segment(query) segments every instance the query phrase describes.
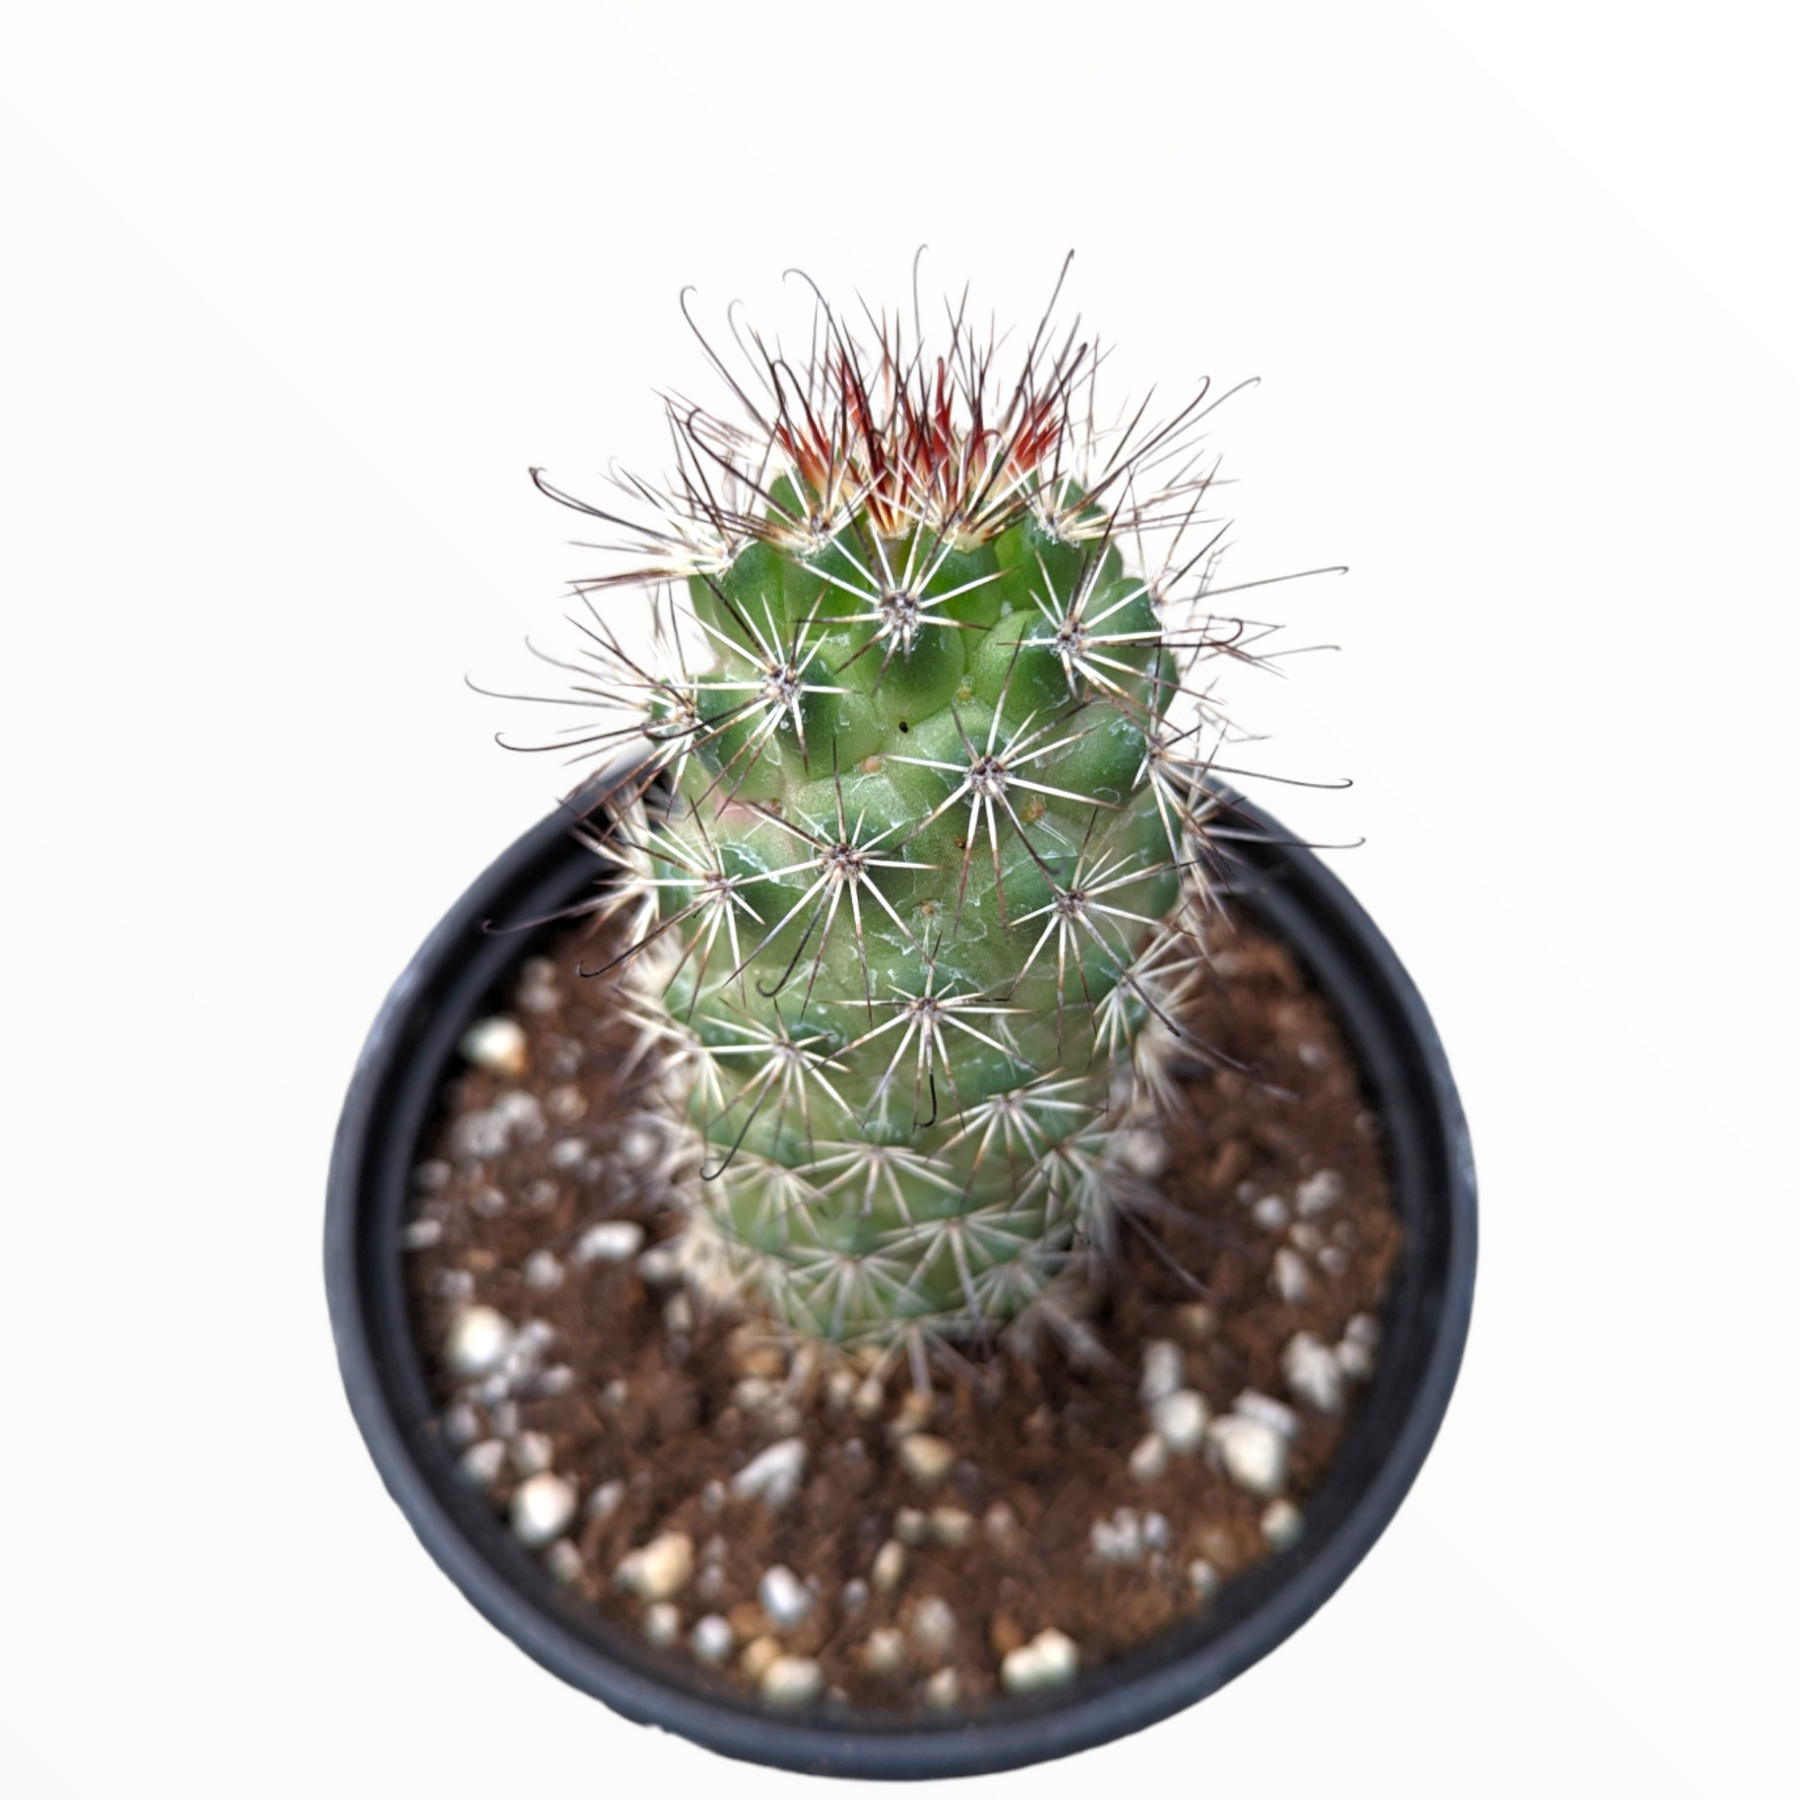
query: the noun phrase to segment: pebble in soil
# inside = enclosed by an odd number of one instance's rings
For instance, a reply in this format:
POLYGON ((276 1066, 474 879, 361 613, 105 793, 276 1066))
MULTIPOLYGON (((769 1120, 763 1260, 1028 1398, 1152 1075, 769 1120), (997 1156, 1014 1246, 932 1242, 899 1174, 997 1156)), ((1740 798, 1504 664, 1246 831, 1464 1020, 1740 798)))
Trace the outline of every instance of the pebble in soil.
POLYGON ((1387 1204, 1379 1141, 1328 1014, 1279 948, 1240 929, 1214 956, 1231 980, 1203 996, 1192 1029, 1264 1078, 1225 1068, 1186 1072, 1194 1111, 1132 1150, 1135 1173, 1161 1186, 1154 1250, 1125 1232, 1119 1268, 1083 1322, 1102 1356, 1085 1368, 1050 1349, 1031 1361, 1000 1355, 922 1395, 900 1373, 800 1353, 767 1326, 710 1312, 683 1288, 679 1230, 683 1147, 642 1091, 619 1083, 629 1041, 603 986, 570 973, 595 947, 579 940, 527 961, 512 1003, 479 1023, 414 1175, 415 1203, 403 1233, 415 1332, 426 1353, 449 1454, 556 1578, 638 1632, 650 1655, 683 1658, 757 1691, 770 1706, 956 1711, 1061 1685, 1209 1606, 1225 1581, 1293 1544, 1379 1354, 1379 1313, 1400 1233, 1387 1204))

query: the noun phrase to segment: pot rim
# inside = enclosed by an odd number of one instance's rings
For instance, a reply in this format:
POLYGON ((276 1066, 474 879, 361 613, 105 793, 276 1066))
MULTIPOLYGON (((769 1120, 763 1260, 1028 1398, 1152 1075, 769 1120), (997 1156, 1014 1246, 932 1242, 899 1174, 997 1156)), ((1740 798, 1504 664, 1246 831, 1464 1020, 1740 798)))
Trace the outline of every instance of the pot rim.
POLYGON ((1291 1636, 1348 1577, 1401 1507, 1448 1408, 1469 1326, 1476 1259, 1476 1189, 1469 1134, 1445 1054, 1419 993, 1383 936, 1334 874, 1259 808, 1226 789, 1218 792, 1240 830, 1222 844, 1222 890, 1293 950, 1336 1015, 1384 1127, 1396 1208, 1407 1231, 1374 1377, 1321 1490, 1308 1504, 1303 1538, 1227 1584, 1209 1610, 1053 1694, 996 1700, 974 1718, 773 1711, 697 1665, 678 1674, 639 1640, 560 1588, 457 1479, 407 1326, 399 1235, 417 1143, 466 1024, 496 999, 534 944, 533 933, 490 928, 553 916, 593 884, 596 864, 571 841, 571 826, 600 805, 601 780, 524 834, 460 897, 386 996, 352 1075, 330 1163, 324 1249, 328 1305, 346 1397, 385 1485, 427 1551, 477 1610, 543 1667, 634 1721, 660 1726, 726 1755, 795 1771, 865 1778, 927 1778, 993 1772, 1070 1754, 1143 1728, 1213 1693, 1291 1636))

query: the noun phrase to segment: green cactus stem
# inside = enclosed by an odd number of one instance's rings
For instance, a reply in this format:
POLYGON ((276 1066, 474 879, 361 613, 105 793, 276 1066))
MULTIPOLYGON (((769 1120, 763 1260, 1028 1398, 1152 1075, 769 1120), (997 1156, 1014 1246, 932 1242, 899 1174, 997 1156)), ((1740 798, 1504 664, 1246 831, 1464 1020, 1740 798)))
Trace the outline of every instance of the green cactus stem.
POLYGON ((880 320, 869 348, 822 302, 812 355, 798 364, 752 335, 732 421, 672 402, 679 471, 667 489, 624 483, 649 522, 545 492, 628 531, 629 569, 581 584, 589 697, 627 716, 569 740, 629 755, 612 794, 619 825, 599 846, 619 873, 607 903, 627 946, 614 965, 698 1140, 689 1237, 698 1267, 754 1296, 788 1330, 848 1347, 920 1351, 979 1340, 1020 1318, 1067 1318, 1072 1285, 1140 1198, 1119 1151, 1124 1121, 1154 1119, 1185 993, 1200 974, 1209 809, 1206 749, 1225 731, 1201 676, 1212 659, 1249 656, 1247 626, 1207 608, 1218 531, 1204 513, 1214 465, 1199 439, 1206 389, 1168 422, 1094 426, 1094 345, 1045 321, 1003 382, 998 348, 952 313, 939 350, 880 320), (628 653, 608 619, 614 591, 648 590, 659 663, 628 653))

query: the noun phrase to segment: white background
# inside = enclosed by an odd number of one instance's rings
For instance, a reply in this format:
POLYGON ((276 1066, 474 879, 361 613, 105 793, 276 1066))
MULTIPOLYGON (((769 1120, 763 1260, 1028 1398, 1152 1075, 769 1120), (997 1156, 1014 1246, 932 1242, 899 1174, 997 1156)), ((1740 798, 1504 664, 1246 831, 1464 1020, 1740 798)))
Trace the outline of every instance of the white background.
POLYGON ((571 777, 490 742, 519 718, 461 685, 525 678, 524 632, 554 634, 573 521, 529 490, 531 462, 578 489, 613 459, 661 467, 656 385, 704 385, 675 295, 779 318, 795 263, 839 293, 898 298, 920 242, 928 279, 1023 319, 1074 245, 1070 300, 1116 344, 1119 385, 1264 378, 1220 414, 1240 578, 1344 560, 1349 577, 1273 590, 1294 642, 1342 644, 1241 690, 1270 769, 1358 780, 1351 794, 1263 793, 1304 831, 1369 843, 1332 859, 1391 935, 1436 1013, 1468 1103, 1484 1195, 1481 1285, 1462 1387, 1405 1512, 1339 1598, 1281 1652, 1192 1713, 1074 1761, 974 1784, 969 1794, 1650 1795, 1793 1793, 1795 1323, 1794 580, 1800 363, 1793 29, 1785 8, 1519 0, 1260 6, 731 5, 19 4, 0 33, 4 563, 0 784, 6 953, 0 1766, 18 1796, 550 1795, 806 1788, 621 1723, 537 1670, 465 1607, 386 1501, 339 1391, 318 1270, 323 1175, 341 1089, 383 990, 450 899, 571 777))

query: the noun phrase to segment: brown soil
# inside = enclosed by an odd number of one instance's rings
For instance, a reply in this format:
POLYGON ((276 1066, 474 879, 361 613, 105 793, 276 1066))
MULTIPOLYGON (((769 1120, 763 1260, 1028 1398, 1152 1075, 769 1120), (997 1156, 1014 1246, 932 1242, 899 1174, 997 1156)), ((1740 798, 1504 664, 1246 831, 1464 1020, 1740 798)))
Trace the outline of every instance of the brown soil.
POLYGON ((657 1655, 683 1660, 697 1619, 722 1614, 736 1637, 721 1669, 748 1683, 773 1648, 817 1660, 827 1695, 859 1707, 898 1709, 995 1695, 1004 1653, 1052 1626, 1074 1640, 1084 1667, 1112 1660, 1206 1604, 1208 1586, 1271 1554, 1269 1500, 1232 1482, 1214 1451, 1169 1457, 1167 1471, 1145 1482, 1127 1464, 1150 1427, 1136 1390, 1147 1342, 1171 1339, 1216 1418, 1249 1389, 1283 1401, 1297 1418, 1283 1494, 1304 1512, 1347 1427, 1289 1392, 1280 1353, 1299 1331, 1336 1347, 1357 1315, 1378 1315, 1401 1233, 1389 1207, 1377 1129, 1328 1013, 1281 947, 1239 926, 1214 944, 1219 980, 1190 1021, 1197 1035, 1258 1075, 1195 1069, 1184 1080, 1192 1111, 1168 1123, 1162 1213, 1123 1235, 1113 1272, 1084 1319, 1102 1354, 1082 1367, 1052 1341, 1033 1362, 1001 1352, 918 1398, 903 1361, 878 1395, 853 1372, 797 1363, 769 1333, 698 1309, 677 1287, 647 1280, 634 1262, 578 1261, 575 1243, 598 1220, 639 1220, 653 1243, 680 1228, 639 1092, 618 1078, 632 1035, 612 1012, 609 986, 571 973, 590 940, 529 963, 510 1013, 526 1030, 530 1071, 510 1078, 471 1066, 450 1088, 436 1143, 421 1169, 409 1264, 414 1327, 452 1446, 505 1439, 508 1458, 487 1487, 501 1512, 538 1453, 578 1492, 581 1506, 549 1565, 606 1613, 642 1628, 646 1605, 611 1581, 621 1557, 664 1531, 689 1534, 696 1571, 675 1596, 680 1635, 657 1655), (510 1383, 459 1381, 440 1354, 455 1315, 471 1301, 549 1328, 538 1363, 510 1383), (767 1444, 797 1435, 807 1446, 804 1483, 783 1509, 730 1495, 730 1478, 767 1444), (802 1624, 773 1631, 756 1598, 763 1571, 784 1563, 817 1597, 802 1624), (1164 1539, 1131 1564, 1101 1560, 1090 1534, 1124 1507, 1164 1539), (909 1429, 946 1439, 956 1454, 945 1478, 928 1488, 904 1471, 897 1444, 909 1429), (1302 1220, 1296 1189, 1327 1170, 1342 1178, 1338 1197, 1302 1220), (947 1649, 933 1650, 920 1601, 947 1601, 954 1627, 947 1649), (885 1590, 870 1577, 888 1539, 904 1542, 904 1575, 885 1590), (1275 1257, 1303 1266, 1306 1297, 1295 1305, 1277 1296, 1275 1257), (513 1126, 481 1143, 481 1119, 511 1104, 513 1126), (590 1510, 595 1492, 617 1481, 624 1494, 604 1517, 590 1510), (870 1652, 870 1636, 887 1626, 890 1661, 870 1652), (1271 1223, 1267 1195, 1283 1201, 1289 1221, 1271 1223))

